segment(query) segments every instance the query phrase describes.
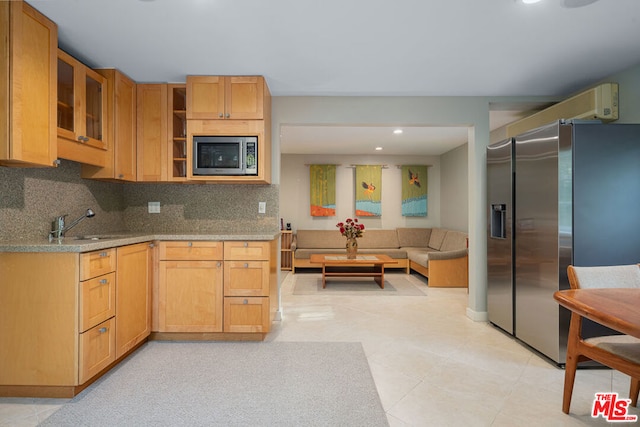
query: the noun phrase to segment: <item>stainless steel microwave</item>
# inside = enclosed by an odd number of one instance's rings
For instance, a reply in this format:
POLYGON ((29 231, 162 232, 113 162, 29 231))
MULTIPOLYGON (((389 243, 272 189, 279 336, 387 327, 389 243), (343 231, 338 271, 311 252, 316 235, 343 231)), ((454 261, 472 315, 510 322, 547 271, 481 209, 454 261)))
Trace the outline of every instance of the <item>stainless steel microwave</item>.
POLYGON ((256 136, 193 136, 193 175, 206 176, 235 175, 257 175, 257 145, 258 141, 256 136))

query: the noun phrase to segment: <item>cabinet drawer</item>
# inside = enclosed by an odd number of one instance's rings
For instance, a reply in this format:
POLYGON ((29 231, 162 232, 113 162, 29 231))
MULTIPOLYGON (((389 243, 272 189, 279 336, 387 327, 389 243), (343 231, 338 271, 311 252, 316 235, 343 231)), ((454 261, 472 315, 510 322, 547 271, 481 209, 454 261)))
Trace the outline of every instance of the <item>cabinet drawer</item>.
POLYGON ((159 260, 222 260, 223 256, 223 242, 201 241, 165 241, 160 243, 159 248, 159 260))
POLYGON ((269 261, 224 261, 224 296, 269 296, 269 261))
POLYGON ((79 309, 80 331, 81 333, 115 315, 115 273, 111 273, 81 282, 80 283, 80 300, 79 309))
POLYGON ((115 327, 114 329, 115 318, 112 318, 81 334, 80 333, 79 346, 80 361, 79 366, 79 383, 83 384, 115 360, 115 327))
POLYGON ((269 297, 224 297, 224 332, 249 333, 261 332, 265 333, 270 331, 269 297))
POLYGON ((228 241, 224 243, 224 260, 269 260, 270 251, 269 248, 269 242, 255 241, 228 241))
POLYGON ((116 252, 115 248, 108 249, 97 251, 84 253, 80 254, 80 280, 82 281, 108 273, 115 271, 116 261, 116 252))

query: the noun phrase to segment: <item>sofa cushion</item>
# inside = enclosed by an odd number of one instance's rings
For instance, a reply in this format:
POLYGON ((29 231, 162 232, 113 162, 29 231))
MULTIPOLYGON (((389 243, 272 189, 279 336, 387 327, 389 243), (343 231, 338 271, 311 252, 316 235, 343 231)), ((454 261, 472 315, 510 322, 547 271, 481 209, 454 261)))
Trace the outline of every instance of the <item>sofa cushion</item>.
POLYGON ((448 231, 443 229, 437 228, 432 228, 430 237, 428 247, 433 249, 440 250, 445 237, 447 232, 448 231))
MULTIPOLYGON (((359 249, 399 248, 398 237, 395 229, 390 230, 382 229, 365 229, 363 237, 357 239, 359 249)), ((342 237, 345 241, 346 238, 342 237)))
POLYGON ((411 261, 415 262, 421 265, 426 268, 428 268, 429 254, 437 251, 427 248, 419 248, 413 247, 415 248, 406 248, 407 252, 407 258, 411 261))
POLYGON ((467 234, 462 232, 456 231, 448 230, 440 248, 440 251, 451 251, 463 249, 467 249, 467 234))
POLYGON ((298 230, 296 233, 296 244, 297 248, 312 249, 345 249, 346 241, 345 237, 341 235, 338 229, 333 230, 298 230))
POLYGON ((397 228, 397 233, 399 245, 401 247, 428 247, 429 242, 431 234, 431 228, 397 228))

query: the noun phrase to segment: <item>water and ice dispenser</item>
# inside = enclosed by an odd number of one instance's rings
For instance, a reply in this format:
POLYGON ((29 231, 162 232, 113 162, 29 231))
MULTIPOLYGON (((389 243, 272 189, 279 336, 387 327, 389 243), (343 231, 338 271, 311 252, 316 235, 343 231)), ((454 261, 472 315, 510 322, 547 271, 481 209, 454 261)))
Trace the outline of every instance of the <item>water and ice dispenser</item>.
POLYGON ((499 238, 506 239, 506 204, 492 204, 490 213, 491 217, 490 238, 499 238))

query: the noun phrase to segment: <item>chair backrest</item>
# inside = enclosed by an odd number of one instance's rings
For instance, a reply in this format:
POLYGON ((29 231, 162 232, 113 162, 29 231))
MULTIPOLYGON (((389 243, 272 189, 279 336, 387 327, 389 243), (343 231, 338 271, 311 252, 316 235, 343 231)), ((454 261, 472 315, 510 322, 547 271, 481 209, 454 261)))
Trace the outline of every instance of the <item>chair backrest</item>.
POLYGON ((568 266, 568 272, 569 283, 572 289, 589 288, 640 288, 640 264, 632 264, 630 265, 600 266, 596 267, 582 267, 568 266))

